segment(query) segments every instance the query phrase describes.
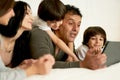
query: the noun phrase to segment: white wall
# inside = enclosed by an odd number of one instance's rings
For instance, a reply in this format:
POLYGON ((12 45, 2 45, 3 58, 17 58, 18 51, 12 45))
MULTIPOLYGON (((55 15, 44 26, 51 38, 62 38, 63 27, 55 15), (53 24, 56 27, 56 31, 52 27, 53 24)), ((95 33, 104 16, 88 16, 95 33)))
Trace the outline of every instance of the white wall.
MULTIPOLYGON (((71 4, 79 8, 80 9, 82 14, 83 14, 82 23, 80 27, 80 31, 75 41, 76 48, 81 44, 82 40, 82 36, 85 29, 89 26, 98 25, 105 29, 105 30, 107 34, 107 39, 113 41, 120 41, 120 35, 119 37, 120 33, 120 0, 60 0, 65 4, 71 4)), ((32 8, 33 14, 34 15, 36 15, 38 4, 39 4, 41 0, 22 0, 28 2, 32 8)))

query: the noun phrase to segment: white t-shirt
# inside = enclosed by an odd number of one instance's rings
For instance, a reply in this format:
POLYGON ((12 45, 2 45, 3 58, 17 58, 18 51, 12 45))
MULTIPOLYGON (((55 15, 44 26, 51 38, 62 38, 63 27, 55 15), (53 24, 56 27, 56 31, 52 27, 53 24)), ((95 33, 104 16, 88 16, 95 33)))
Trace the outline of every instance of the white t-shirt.
POLYGON ((33 24, 34 26, 38 26, 40 30, 41 29, 46 31, 47 30, 51 30, 51 28, 46 24, 48 23, 44 21, 37 16, 36 16, 34 21, 33 24))
MULTIPOLYGON (((84 60, 84 59, 89 48, 89 47, 85 45, 83 45, 79 46, 76 50, 76 53, 78 57, 80 60, 84 60)), ((103 51, 103 48, 100 50, 103 51)))
POLYGON ((76 53, 78 57, 80 60, 84 60, 86 53, 88 50, 89 49, 88 46, 84 45, 79 46, 76 50, 76 53))
POLYGON ((25 71, 19 68, 13 68, 15 69, 7 67, 6 67, 3 62, 1 58, 1 55, 0 58, 0 80, 23 80, 27 77, 25 71))

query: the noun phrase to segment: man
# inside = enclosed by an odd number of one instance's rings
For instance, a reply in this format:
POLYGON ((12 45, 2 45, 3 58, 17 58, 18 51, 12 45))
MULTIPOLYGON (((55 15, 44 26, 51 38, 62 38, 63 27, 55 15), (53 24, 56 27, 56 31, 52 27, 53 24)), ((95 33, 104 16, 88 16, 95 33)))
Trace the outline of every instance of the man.
MULTIPOLYGON (((30 46, 31 51, 33 59, 34 58, 38 58, 43 55, 46 54, 52 54, 55 58, 56 62, 55 63, 54 68, 69 68, 82 67, 92 69, 97 69, 105 67, 104 64, 106 61, 106 55, 104 54, 92 54, 94 51, 94 49, 92 49, 88 51, 86 56, 84 60, 85 61, 71 62, 65 62, 68 56, 66 55, 68 54, 66 54, 60 50, 59 50, 57 54, 55 54, 55 46, 52 42, 50 38, 47 33, 43 31, 36 27, 36 28, 31 31, 30 46)), ((73 6, 66 5, 67 11, 64 18, 62 25, 60 26, 58 30, 55 31, 56 35, 60 38, 67 44, 70 42, 73 42, 79 31, 79 27, 81 23, 82 16, 78 8, 76 8, 73 6)))

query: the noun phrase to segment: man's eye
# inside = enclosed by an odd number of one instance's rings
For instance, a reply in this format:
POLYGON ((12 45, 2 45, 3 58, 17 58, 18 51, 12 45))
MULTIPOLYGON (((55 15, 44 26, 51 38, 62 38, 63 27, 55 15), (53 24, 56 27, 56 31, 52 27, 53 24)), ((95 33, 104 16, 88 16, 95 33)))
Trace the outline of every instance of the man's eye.
POLYGON ((69 22, 69 25, 73 25, 73 23, 71 22, 69 22))
POLYGON ((80 27, 80 24, 77 26, 80 27))

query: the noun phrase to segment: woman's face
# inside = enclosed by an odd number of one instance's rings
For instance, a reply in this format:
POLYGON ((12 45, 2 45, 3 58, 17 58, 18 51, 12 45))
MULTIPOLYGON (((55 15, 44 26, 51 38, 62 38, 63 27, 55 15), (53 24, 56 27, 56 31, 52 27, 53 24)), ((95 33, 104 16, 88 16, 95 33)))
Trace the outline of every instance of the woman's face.
POLYGON ((27 10, 26 11, 25 16, 22 22, 22 28, 26 30, 31 30, 32 28, 32 26, 33 18, 31 9, 27 6, 27 10))
POLYGON ((59 21, 49 21, 47 22, 49 27, 50 27, 54 30, 60 29, 59 28, 59 27, 62 23, 64 21, 61 20, 59 21))
POLYGON ((13 17, 15 14, 12 8, 10 8, 4 15, 0 17, 0 24, 4 25, 8 25, 8 23, 11 17, 13 17))

